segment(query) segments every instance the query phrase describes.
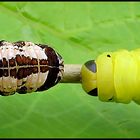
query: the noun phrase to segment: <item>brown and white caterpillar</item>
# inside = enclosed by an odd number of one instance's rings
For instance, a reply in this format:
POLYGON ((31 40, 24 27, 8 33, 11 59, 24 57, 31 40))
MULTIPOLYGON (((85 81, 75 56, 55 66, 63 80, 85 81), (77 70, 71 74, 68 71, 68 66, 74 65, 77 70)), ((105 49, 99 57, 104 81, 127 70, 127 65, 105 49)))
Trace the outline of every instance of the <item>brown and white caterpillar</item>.
POLYGON ((1 41, 0 42, 0 95, 2 95, 6 96, 11 95, 17 92, 21 94, 29 93, 35 91, 41 91, 46 90, 55 85, 60 81, 63 74, 64 69, 63 60, 61 56, 52 48, 47 45, 39 44, 35 44, 31 42, 20 41, 11 43, 3 40, 1 41))

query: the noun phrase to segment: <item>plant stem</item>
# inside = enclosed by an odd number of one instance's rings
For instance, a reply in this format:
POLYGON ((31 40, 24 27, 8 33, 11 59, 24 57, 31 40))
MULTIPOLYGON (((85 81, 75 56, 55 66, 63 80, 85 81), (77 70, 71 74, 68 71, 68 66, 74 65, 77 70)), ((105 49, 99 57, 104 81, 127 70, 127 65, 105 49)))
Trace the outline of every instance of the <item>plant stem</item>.
POLYGON ((82 65, 78 64, 65 64, 64 67, 64 73, 61 81, 59 82, 62 83, 81 83, 81 75, 80 74, 82 65))

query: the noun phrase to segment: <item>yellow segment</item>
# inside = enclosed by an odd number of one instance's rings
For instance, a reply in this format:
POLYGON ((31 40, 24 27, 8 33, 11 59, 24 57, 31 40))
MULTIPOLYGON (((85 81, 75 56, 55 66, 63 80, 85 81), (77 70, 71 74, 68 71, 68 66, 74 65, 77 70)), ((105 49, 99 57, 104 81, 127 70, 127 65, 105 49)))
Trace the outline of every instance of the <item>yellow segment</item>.
POLYGON ((138 104, 140 104, 140 49, 135 49, 137 50, 131 51, 131 53, 134 59, 137 66, 137 69, 133 68, 133 69, 136 73, 136 82, 133 88, 135 89, 135 92, 133 94, 133 98, 132 99, 138 104))
POLYGON ((96 73, 95 73, 91 71, 84 65, 83 65, 81 69, 82 82, 82 86, 83 88, 87 93, 92 90, 96 88, 97 88, 96 81, 96 73))
POLYGON ((120 103, 128 103, 132 100, 133 100, 138 104, 140 104, 140 49, 136 49, 138 50, 129 51, 125 50, 120 50, 116 52, 106 52, 98 56, 97 61, 96 59, 97 72, 95 73, 91 71, 84 65, 82 67, 81 72, 82 80, 82 84, 83 88, 87 93, 96 88, 98 89, 98 96, 101 101, 110 101, 110 100, 109 99, 113 98, 112 102, 113 101, 120 103))
POLYGON ((97 61, 97 79, 98 95, 100 100, 103 101, 111 101, 108 99, 110 99, 114 96, 115 92, 114 85, 113 70, 112 59, 112 53, 108 52, 106 52, 98 56, 97 61), (110 55, 110 57, 107 57, 107 55, 110 55))
POLYGON ((134 86, 136 82, 136 74, 137 66, 135 62, 135 61, 130 53, 126 50, 119 50, 121 51, 114 52, 113 55, 114 74, 114 82, 115 92, 116 90, 115 98, 116 102, 127 103, 129 103, 131 100, 133 96, 134 91, 135 93, 134 86))

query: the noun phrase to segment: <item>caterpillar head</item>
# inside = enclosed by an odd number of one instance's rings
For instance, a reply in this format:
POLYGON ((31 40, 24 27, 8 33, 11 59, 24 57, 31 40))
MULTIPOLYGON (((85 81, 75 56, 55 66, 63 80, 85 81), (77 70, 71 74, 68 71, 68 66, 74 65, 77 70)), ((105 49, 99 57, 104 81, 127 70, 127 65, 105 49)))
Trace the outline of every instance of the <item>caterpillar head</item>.
POLYGON ((90 60, 88 61, 83 65, 81 69, 82 85, 83 89, 89 94, 93 96, 98 96, 97 91, 97 85, 96 81, 97 77, 97 71, 96 64, 95 60, 90 60))

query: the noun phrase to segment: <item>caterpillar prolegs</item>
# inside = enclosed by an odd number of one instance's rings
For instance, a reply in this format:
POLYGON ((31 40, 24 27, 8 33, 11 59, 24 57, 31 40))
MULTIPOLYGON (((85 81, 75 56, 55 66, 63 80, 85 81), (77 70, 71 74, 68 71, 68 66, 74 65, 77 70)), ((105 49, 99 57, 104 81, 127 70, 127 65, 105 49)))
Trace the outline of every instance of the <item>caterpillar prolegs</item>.
POLYGON ((83 65, 81 69, 82 85, 83 89, 89 94, 94 96, 98 96, 101 101, 108 102, 129 103, 133 100, 135 102, 140 105, 140 49, 138 49, 130 51, 124 50, 123 49, 115 52, 105 52, 97 57, 97 59, 88 61, 83 65))
POLYGON ((6 96, 11 95, 17 92, 21 94, 28 93, 35 91, 42 91, 50 88, 55 85, 60 81, 63 74, 64 69, 63 60, 61 56, 52 48, 47 45, 41 44, 35 44, 31 42, 21 41, 16 42, 12 43, 5 41, 0 41, 0 95, 2 95, 6 96))

